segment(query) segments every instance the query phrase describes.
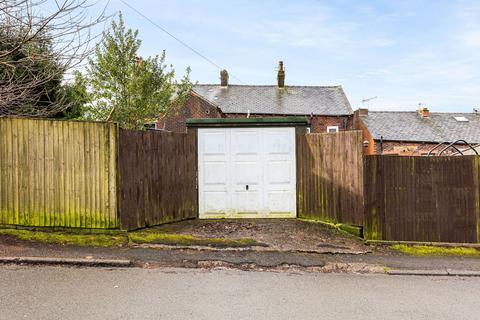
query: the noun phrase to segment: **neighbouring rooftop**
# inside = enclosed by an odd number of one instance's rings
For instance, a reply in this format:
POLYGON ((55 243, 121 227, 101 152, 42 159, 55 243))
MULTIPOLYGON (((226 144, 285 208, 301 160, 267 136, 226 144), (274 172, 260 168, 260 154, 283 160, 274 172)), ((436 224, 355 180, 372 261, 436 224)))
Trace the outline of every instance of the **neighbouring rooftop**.
POLYGON ((433 142, 437 143, 444 142, 452 142, 462 139, 470 143, 480 143, 480 113, 442 113, 428 112, 428 116, 423 116, 416 111, 407 112, 387 111, 368 111, 367 115, 360 116, 375 140, 397 141, 433 142))

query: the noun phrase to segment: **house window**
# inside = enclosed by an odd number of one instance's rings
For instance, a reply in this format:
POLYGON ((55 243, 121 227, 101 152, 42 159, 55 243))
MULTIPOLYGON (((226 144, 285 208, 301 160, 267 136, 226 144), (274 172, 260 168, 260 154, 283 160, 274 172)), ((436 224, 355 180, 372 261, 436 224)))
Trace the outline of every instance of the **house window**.
POLYGON ((337 126, 327 126, 327 132, 330 133, 335 133, 339 132, 339 127, 337 126))
POLYGON ((306 128, 306 133, 311 133, 311 128, 309 127, 306 128))

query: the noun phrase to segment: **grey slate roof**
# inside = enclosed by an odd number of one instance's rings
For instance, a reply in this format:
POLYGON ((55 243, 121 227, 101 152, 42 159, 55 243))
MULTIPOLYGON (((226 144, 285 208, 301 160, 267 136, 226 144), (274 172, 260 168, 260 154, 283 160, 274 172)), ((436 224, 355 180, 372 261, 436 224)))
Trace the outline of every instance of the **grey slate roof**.
POLYGON ((225 113, 250 113, 255 114, 298 115, 309 115, 313 113, 315 115, 349 115, 353 113, 351 106, 341 86, 287 86, 283 89, 279 89, 277 86, 255 85, 230 85, 227 87, 221 87, 218 85, 196 85, 192 88, 196 93, 220 108, 225 113))
POLYGON ((469 143, 480 143, 480 114, 472 113, 430 113, 429 118, 422 118, 417 112, 369 111, 367 116, 361 116, 362 120, 369 130, 375 140, 379 140, 383 136, 383 140, 392 141, 399 141, 438 142, 453 142, 460 139, 466 140, 469 143), (454 119, 459 116, 467 118, 469 122, 460 122, 454 119))

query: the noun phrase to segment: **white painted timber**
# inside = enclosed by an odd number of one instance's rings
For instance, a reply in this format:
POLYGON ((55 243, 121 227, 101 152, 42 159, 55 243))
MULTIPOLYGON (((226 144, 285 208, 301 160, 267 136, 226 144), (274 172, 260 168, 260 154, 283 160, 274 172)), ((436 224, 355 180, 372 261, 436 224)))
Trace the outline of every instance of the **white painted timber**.
POLYGON ((295 127, 278 127, 264 128, 203 128, 198 130, 198 152, 199 214, 199 218, 270 218, 277 217, 281 218, 296 217, 296 177, 295 154, 295 127))

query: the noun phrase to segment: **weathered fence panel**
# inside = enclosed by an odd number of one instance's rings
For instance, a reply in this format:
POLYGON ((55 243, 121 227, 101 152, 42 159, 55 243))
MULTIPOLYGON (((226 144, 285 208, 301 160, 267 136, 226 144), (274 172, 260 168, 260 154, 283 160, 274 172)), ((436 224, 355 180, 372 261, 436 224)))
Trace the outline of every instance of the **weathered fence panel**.
POLYGON ((120 129, 119 136, 119 213, 122 228, 133 229, 197 217, 197 192, 196 185, 197 151, 196 134, 194 130, 186 134, 155 131, 133 131, 120 129))
POLYGON ((347 132, 316 134, 297 134, 297 208, 298 216, 304 218, 312 218, 359 225, 363 225, 363 178, 362 135, 360 131, 347 131, 347 132))
POLYGON ((116 180, 117 128, 116 124, 70 121, 19 119, 20 118, 0 118, 0 224, 9 225, 92 228, 118 228, 116 194, 116 180))
POLYGON ((388 240, 401 240, 443 242, 480 242, 480 208, 479 199, 480 195, 479 176, 480 157, 471 156, 457 157, 411 157, 389 156, 366 156, 365 161, 365 226, 364 233, 367 239, 388 240))

